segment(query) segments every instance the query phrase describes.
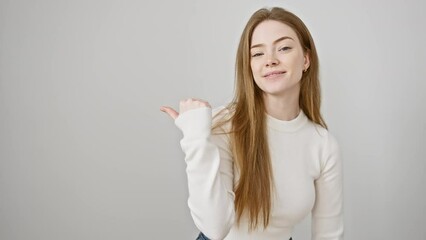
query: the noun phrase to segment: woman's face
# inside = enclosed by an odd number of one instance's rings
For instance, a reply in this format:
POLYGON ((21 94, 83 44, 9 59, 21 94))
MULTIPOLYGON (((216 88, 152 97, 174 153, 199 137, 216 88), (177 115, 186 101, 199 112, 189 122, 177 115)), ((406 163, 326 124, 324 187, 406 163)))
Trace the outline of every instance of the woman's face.
POLYGON ((286 24, 273 20, 268 20, 260 23, 255 29, 252 36, 250 52, 251 56, 251 68, 254 79, 258 87, 267 95, 282 96, 293 91, 299 92, 301 79, 303 70, 309 68, 309 56, 305 55, 299 40, 294 30, 286 24))

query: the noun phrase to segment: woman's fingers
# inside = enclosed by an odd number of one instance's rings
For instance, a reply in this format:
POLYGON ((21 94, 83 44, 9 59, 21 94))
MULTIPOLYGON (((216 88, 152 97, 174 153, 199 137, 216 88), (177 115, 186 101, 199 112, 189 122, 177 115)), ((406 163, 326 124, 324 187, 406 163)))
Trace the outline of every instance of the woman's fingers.
POLYGON ((179 112, 170 107, 164 106, 161 107, 160 110, 166 113, 171 117, 175 119, 181 114, 187 111, 194 109, 205 107, 211 108, 210 104, 206 101, 200 99, 190 98, 188 99, 182 100, 180 101, 179 112))
POLYGON ((174 119, 176 119, 179 115, 179 113, 172 108, 171 107, 163 106, 159 109, 162 111, 166 113, 171 117, 174 119))
POLYGON ((199 99, 191 98, 188 99, 180 101, 180 113, 181 113, 194 109, 204 107, 211 107, 209 103, 207 101, 199 99))

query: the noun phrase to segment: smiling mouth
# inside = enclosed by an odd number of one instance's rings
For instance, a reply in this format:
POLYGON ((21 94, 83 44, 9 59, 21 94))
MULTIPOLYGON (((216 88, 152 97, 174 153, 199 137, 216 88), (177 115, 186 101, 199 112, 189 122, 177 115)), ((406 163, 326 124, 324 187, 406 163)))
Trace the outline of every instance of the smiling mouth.
POLYGON ((275 77, 283 74, 287 72, 284 71, 278 71, 270 73, 269 73, 263 76, 266 78, 273 78, 275 77))

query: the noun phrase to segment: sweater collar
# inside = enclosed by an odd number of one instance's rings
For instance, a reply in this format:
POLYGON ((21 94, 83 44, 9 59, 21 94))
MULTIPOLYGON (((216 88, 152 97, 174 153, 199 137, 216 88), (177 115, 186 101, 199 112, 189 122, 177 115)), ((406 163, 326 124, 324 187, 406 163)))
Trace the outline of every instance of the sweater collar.
POLYGON ((308 119, 303 110, 300 110, 300 111, 297 117, 291 120, 287 121, 277 119, 267 114, 267 123, 268 127, 269 127, 276 130, 284 132, 294 132, 298 130, 306 123, 307 123, 308 119))

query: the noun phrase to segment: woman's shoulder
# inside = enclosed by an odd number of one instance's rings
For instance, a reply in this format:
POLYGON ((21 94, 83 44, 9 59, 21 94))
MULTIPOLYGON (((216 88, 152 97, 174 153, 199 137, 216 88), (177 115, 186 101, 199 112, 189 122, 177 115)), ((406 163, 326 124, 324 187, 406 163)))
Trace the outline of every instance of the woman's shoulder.
POLYGON ((316 137, 321 141, 325 143, 333 142, 337 142, 335 137, 333 133, 327 128, 321 125, 310 120, 309 119, 309 124, 314 135, 316 137))
POLYGON ((315 134, 317 138, 322 144, 326 149, 330 150, 338 148, 338 142, 333 132, 332 132, 327 128, 324 127, 319 124, 309 121, 313 127, 314 131, 314 136, 315 134))

